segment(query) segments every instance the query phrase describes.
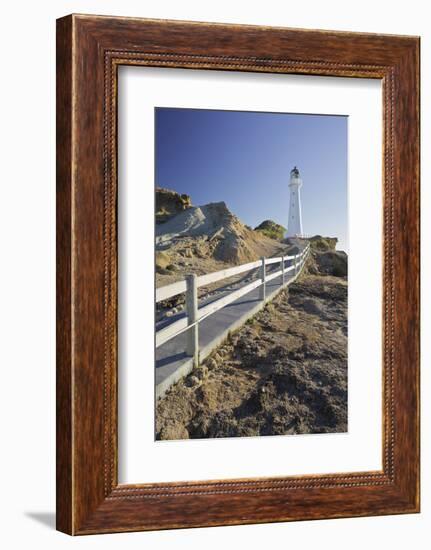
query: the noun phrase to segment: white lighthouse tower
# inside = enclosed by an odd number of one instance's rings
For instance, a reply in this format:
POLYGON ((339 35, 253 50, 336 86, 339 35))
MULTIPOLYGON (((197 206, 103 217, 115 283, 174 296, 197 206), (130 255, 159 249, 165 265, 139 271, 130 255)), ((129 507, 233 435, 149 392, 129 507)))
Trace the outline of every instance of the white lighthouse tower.
POLYGON ((290 173, 290 181, 289 185, 290 191, 290 196, 289 215, 287 227, 287 237, 302 237, 303 233, 302 223, 301 202, 300 189, 302 185, 302 180, 298 168, 295 166, 290 173))

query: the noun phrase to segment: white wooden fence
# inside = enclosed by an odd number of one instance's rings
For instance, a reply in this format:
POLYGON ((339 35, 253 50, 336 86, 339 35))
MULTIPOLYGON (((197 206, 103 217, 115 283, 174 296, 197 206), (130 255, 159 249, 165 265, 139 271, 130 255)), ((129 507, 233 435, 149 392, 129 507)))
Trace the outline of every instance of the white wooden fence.
POLYGON ((294 277, 287 282, 291 282, 298 276, 301 271, 309 252, 310 244, 301 253, 296 255, 271 258, 264 257, 257 261, 237 266, 201 276, 189 275, 183 280, 156 289, 156 303, 166 300, 182 293, 186 293, 186 316, 172 323, 156 332, 156 348, 181 333, 188 330, 186 353, 193 357, 196 365, 198 361, 199 345, 198 328, 200 321, 260 286, 260 300, 266 300, 266 283, 278 277, 282 276, 282 287, 286 284, 285 278, 287 273, 294 271, 294 277), (260 267, 260 277, 254 281, 202 307, 198 308, 198 288, 252 270, 260 267), (273 264, 280 264, 279 270, 268 273, 266 267, 273 264), (293 264, 286 268, 286 262, 293 259, 293 264))

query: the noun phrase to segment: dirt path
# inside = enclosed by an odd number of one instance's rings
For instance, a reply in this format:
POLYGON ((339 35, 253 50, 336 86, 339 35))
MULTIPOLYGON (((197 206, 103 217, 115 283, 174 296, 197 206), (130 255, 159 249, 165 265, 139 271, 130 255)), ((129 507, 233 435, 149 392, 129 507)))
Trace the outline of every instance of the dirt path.
POLYGON ((276 299, 212 355, 203 365, 173 387, 157 405, 156 428, 158 439, 172 439, 312 433, 343 432, 347 430, 347 282, 343 278, 307 275, 278 295, 276 299))

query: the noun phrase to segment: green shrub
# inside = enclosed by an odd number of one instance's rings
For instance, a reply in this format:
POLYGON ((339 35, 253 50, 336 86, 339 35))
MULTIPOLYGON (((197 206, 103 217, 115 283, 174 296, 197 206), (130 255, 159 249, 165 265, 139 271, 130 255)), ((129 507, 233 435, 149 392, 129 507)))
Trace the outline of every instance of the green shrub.
POLYGON ((283 226, 271 220, 264 220, 260 225, 255 228, 255 231, 258 231, 262 233, 266 236, 272 239, 277 240, 283 240, 286 230, 283 226))

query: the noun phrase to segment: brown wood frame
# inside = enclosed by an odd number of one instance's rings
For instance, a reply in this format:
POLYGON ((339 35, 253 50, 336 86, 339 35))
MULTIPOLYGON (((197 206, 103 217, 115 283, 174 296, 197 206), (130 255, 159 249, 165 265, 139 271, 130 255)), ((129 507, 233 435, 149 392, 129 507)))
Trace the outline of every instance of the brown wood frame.
POLYGON ((123 18, 73 15, 57 20, 57 529, 70 534, 78 534, 235 524, 419 512, 419 38, 414 37, 123 18), (370 78, 383 80, 384 136, 383 397, 383 471, 339 474, 136 485, 117 485, 117 363, 116 146, 116 114, 117 66, 133 65, 370 78))

